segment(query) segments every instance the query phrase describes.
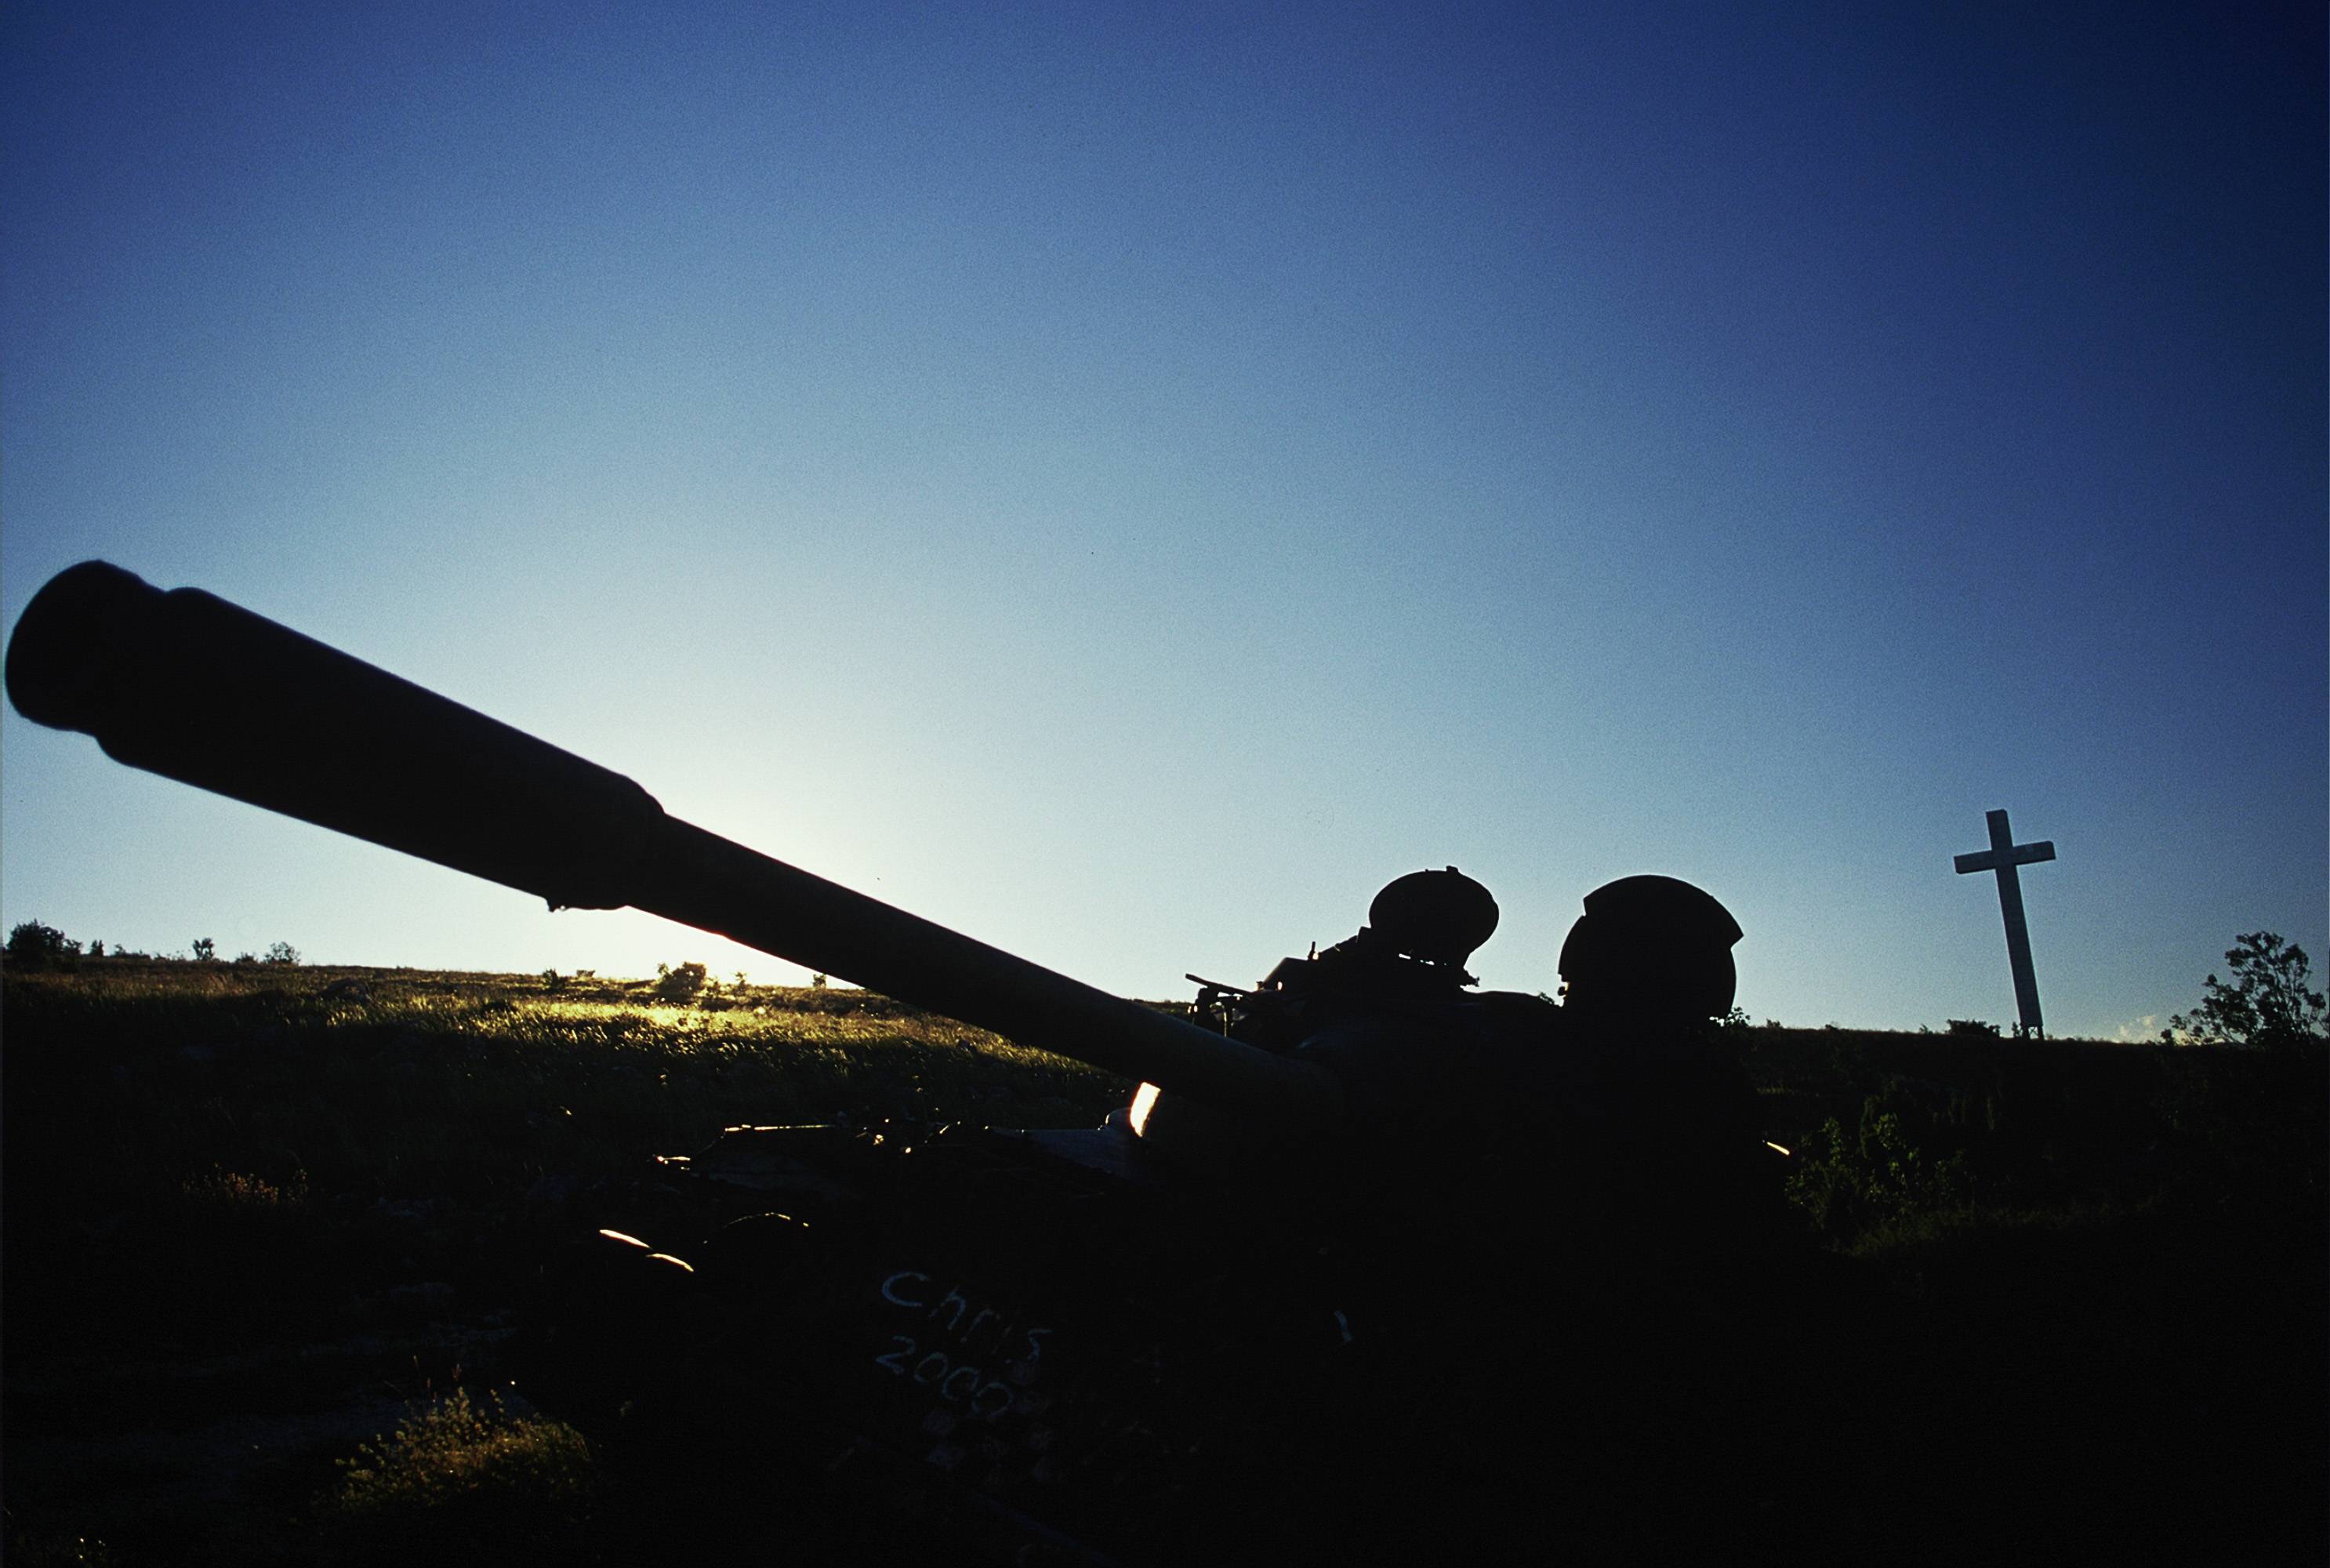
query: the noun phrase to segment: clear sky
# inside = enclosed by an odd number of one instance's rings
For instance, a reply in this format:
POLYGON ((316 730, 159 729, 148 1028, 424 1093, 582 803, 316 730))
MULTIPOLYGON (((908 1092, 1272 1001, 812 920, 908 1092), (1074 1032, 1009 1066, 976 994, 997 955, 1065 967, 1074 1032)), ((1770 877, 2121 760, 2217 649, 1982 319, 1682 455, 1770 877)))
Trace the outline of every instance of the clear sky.
MULTIPOLYGON (((1541 990, 1585 891, 1638 870, 1700 882, 1740 918, 1741 1003, 1755 1017, 1893 1028, 2013 1015, 1993 879, 1952 874, 1995 807, 2061 856, 2022 875, 2050 1028, 2111 1036, 2188 1008, 2238 931, 2273 928, 2324 959, 2325 917, 2325 86, 2318 6, 1415 5, 17 4, 6 7, 0 380, 0 616, 82 558, 219 593, 636 778, 682 817, 1113 990, 1182 996, 1185 969, 1235 982, 1353 930, 1390 876, 1454 863, 1493 889, 1505 923, 1473 966, 1491 986, 1541 990)), ((128 770, 10 713, 0 723, 0 917, 156 950, 295 944, 313 961, 639 974, 688 959, 781 982, 799 970, 634 912, 547 914, 538 901, 128 770)), ((180 671, 188 703, 263 702, 180 671)))

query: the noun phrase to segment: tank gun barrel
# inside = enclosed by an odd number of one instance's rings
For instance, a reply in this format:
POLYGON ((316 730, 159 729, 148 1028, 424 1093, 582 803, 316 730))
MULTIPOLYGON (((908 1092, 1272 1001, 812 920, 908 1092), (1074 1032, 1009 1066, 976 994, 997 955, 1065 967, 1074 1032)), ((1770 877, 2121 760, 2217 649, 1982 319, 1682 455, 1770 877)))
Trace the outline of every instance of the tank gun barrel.
POLYGON ((89 732, 114 760, 542 896, 554 907, 639 908, 1059 1054, 1161 1085, 1224 1110, 1318 1123, 1337 1114, 1340 1092, 1324 1069, 1250 1047, 1072 979, 674 818, 637 782, 210 594, 188 588, 165 592, 112 564, 90 561, 58 574, 21 615, 5 656, 6 691, 24 717, 50 727, 89 732))

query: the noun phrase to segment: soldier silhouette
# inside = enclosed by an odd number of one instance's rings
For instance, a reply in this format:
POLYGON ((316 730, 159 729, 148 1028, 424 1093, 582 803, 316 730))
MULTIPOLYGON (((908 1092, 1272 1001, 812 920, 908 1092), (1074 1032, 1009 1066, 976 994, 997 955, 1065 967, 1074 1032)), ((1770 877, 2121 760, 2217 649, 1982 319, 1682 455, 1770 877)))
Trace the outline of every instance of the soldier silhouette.
POLYGON ((1590 893, 1558 960, 1565 998, 1476 990, 1463 965, 1498 921, 1488 890, 1452 868, 1399 878, 1378 894, 1361 931, 1310 959, 1284 960, 1255 992, 1213 987, 1234 1036, 1326 1066, 1342 1088, 1346 1114, 1326 1136, 1244 1122, 1170 1095, 1149 1095, 1144 1139, 1166 1164, 1216 1185, 1225 1229, 1309 1281, 1289 1296, 1333 1302, 1357 1372, 1320 1384, 1325 1428, 1382 1435, 1326 1452, 1313 1486, 1341 1488, 1348 1512, 1401 1554, 1494 1561, 1547 1513, 1600 1560, 1653 1556, 1753 1506, 1740 1497, 1767 1479, 1739 1443, 1766 1388, 1755 1378, 1768 1341, 1733 1312, 1773 1299, 1763 1261, 1784 1223, 1777 1156, 1763 1143, 1753 1083, 1719 1044, 1716 1022, 1733 1002, 1738 923, 1713 896, 1671 876, 1631 876, 1590 893))
POLYGON ((1201 999, 1220 1010, 1233 1038, 1325 1066, 1343 1089, 1345 1117, 1323 1139, 1255 1124, 1144 1085, 1131 1118, 1145 1146, 1170 1163, 1245 1188, 1261 1181, 1328 1187, 1344 1201, 1378 1202, 1385 1181, 1410 1192, 1483 1179, 1484 1161, 1508 1186, 1530 1189, 1577 1234, 1624 1234, 1657 1253, 1762 1242, 1779 1215, 1778 1157, 1762 1140, 1756 1093, 1743 1067, 1718 1044, 1714 1021, 1729 1011, 1737 982, 1731 950, 1742 931, 1721 903, 1699 887, 1666 875, 1632 875, 1593 891, 1560 951, 1563 1003, 1520 993, 1475 991, 1463 964, 1495 930, 1500 913, 1488 890, 1453 867, 1403 875, 1378 893, 1359 933, 1310 958, 1283 959, 1253 992, 1209 985, 1201 999))
POLYGON ((1737 987, 1731 949, 1743 932, 1721 902, 1691 883, 1661 875, 1636 875, 1610 883, 1588 894, 1562 949, 1563 1006, 1541 1106, 1567 1152, 1559 1163, 1573 1179, 1572 1218, 1598 1232, 1624 1227, 1632 1264, 1716 1266, 1737 1252, 1766 1247, 1787 1227, 1780 1180, 1782 1157, 1763 1139, 1757 1093, 1744 1066, 1720 1044, 1715 1021, 1729 1012, 1737 987))

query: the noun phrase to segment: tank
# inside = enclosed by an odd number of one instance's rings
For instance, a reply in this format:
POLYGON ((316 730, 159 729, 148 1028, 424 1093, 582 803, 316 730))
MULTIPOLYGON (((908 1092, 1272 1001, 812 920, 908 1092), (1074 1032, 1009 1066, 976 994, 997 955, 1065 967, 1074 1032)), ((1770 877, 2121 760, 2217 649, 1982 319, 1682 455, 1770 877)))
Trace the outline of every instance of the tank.
MULTIPOLYGON (((1715 1269, 1675 1261, 1709 1232, 1640 1244, 1630 1175, 1568 1148, 1570 1110, 1613 1088, 1568 1091, 1558 1009, 1543 997, 1478 992, 1462 965, 1496 921, 1489 893, 1451 868, 1394 881, 1350 942, 1280 963, 1251 987, 1205 981, 1187 1019, 1109 995, 675 819, 639 784, 202 591, 161 590, 96 561, 61 572, 26 607, 6 653, 7 692, 26 719, 90 734, 116 760, 537 894, 554 907, 638 907, 1140 1082, 1141 1091, 1103 1128, 1061 1131, 908 1123, 740 1129, 660 1160, 652 1223, 582 1237, 546 1259, 522 1344, 522 1392, 582 1430, 686 1519, 714 1510, 799 1537, 810 1517, 888 1554, 1004 1563, 1341 1561, 1393 1549, 1434 1561, 1559 1548, 1605 1557, 1768 1545, 1776 1519, 1802 1524, 1775 1440, 1803 1404, 1804 1312, 1782 1326, 1742 1303, 1797 1302, 1756 1248, 1730 1247, 1715 1269), (180 670, 248 701, 183 703, 180 670)), ((1697 1191, 1667 1207, 1707 1212, 1697 1191)))

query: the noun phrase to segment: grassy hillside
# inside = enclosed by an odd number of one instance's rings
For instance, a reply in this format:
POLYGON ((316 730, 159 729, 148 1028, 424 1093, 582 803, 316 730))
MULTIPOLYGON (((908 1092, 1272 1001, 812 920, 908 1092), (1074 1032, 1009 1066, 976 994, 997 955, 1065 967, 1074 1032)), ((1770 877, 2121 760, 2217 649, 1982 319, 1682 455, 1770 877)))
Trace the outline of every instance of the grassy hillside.
MULTIPOLYGON (((507 1381, 499 1361, 533 1259, 605 1178, 635 1185, 656 1154, 692 1152, 726 1126, 918 1114, 1034 1126, 1095 1125, 1131 1087, 1105 1074, 855 990, 699 988, 682 983, 83 958, 71 971, 8 973, 5 999, 6 1431, 11 1563, 88 1561, 130 1563, 311 1561, 416 1528, 430 1511, 340 1507, 359 1445, 464 1389, 492 1390, 507 1381)), ((587 1562, 592 1543, 580 1520, 528 1505, 508 1525, 528 1548, 587 1562)))
MULTIPOLYGON (((501 1356, 533 1258, 589 1203, 652 1185, 653 1155, 693 1151, 727 1125, 905 1116, 1018 1126, 1093 1126, 1130 1091, 1123 1081, 859 991, 716 987, 690 973, 638 981, 84 958, 73 970, 10 972, 5 978, 6 1477, 12 1562, 382 1561, 423 1548, 463 1561, 595 1560, 592 1465, 572 1435, 491 1396, 507 1382, 501 1356)), ((1794 1151, 1792 1187, 1810 1234, 1882 1267, 2000 1393, 1981 1471, 1994 1506, 2031 1507, 2098 1539, 2259 1537, 2318 1525, 2323 1390, 2325 1096, 2321 1055, 1764 1028, 1729 1035, 1761 1090, 1768 1138, 1794 1151)))

